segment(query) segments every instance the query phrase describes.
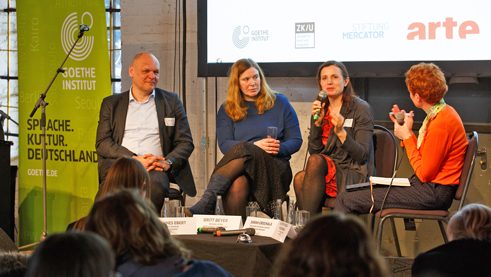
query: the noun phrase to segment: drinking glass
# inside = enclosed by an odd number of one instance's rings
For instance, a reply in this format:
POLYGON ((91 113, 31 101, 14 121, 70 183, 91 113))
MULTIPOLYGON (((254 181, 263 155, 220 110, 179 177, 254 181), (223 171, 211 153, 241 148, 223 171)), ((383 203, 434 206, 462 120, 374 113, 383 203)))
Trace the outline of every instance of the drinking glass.
POLYGON ((267 137, 270 138, 277 139, 278 132, 278 128, 274 126, 271 126, 267 127, 267 137))
POLYGON ((253 217, 257 217, 257 211, 258 211, 257 207, 253 206, 246 206, 246 217, 250 217, 249 216, 253 217))
POLYGON ((295 218, 296 220, 296 224, 297 228, 301 228, 305 226, 310 219, 310 212, 305 210, 298 210, 297 209, 295 218))
POLYGON ((178 217, 186 217, 186 215, 185 210, 189 208, 190 207, 184 206, 176 206, 175 209, 175 216, 178 217))

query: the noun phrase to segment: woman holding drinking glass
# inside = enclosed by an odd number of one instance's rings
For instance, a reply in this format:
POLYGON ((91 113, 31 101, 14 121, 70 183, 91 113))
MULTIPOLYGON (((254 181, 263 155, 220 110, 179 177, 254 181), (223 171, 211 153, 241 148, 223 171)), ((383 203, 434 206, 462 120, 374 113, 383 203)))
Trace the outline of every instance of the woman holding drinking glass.
POLYGON ((230 70, 226 101, 221 106, 217 115, 217 138, 220 149, 224 156, 217 165, 210 179, 207 187, 200 201, 190 208, 190 212, 194 214, 213 214, 217 195, 224 195, 225 210, 227 214, 245 215, 245 207, 249 199, 257 201, 263 211, 272 216, 273 204, 275 199, 284 199, 288 191, 292 176, 289 160, 292 155, 300 149, 302 142, 297 115, 286 97, 272 90, 267 83, 261 68, 252 59, 240 59, 234 63, 230 70), (268 138, 268 127, 276 127, 276 139, 271 132, 268 138))

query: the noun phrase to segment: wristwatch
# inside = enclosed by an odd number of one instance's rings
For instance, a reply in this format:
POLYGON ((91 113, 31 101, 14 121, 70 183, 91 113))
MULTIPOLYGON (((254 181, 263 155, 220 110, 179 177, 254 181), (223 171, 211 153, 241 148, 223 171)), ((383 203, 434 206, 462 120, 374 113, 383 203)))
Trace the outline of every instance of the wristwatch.
POLYGON ((173 161, 170 159, 166 158, 165 161, 171 168, 173 164, 173 161))

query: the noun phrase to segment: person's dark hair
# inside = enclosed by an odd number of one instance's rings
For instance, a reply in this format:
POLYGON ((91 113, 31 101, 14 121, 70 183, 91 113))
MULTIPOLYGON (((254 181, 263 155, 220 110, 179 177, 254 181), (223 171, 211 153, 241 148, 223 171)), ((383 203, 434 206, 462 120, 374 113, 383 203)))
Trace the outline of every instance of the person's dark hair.
POLYGON ((454 214, 450 219, 447 228, 447 232, 449 236, 450 240, 463 239, 474 239, 487 241, 491 241, 491 208, 482 204, 473 203, 465 206, 459 211, 454 214))
POLYGON ((362 222, 354 216, 334 213, 325 216, 321 216, 314 219, 305 226, 295 239, 284 247, 277 261, 277 269, 276 276, 386 276, 386 267, 384 261, 378 254, 370 236, 362 222))
POLYGON ((108 243, 102 238, 95 234, 87 232, 67 232, 48 236, 36 249, 33 254, 29 259, 26 277, 56 277, 60 276, 83 277, 106 277, 111 276, 115 265, 115 258, 108 243))
POLYGON ((150 185, 150 179, 148 173, 142 164, 138 160, 128 157, 122 157, 117 159, 115 163, 109 169, 100 192, 99 197, 121 189, 137 189, 145 193, 146 197, 150 197, 150 193, 149 189, 150 185))
POLYGON ((176 240, 172 238, 166 226, 159 219, 153 208, 151 203, 142 198, 136 190, 121 190, 114 193, 110 193, 95 202, 89 214, 86 226, 86 230, 95 232, 108 240, 117 258, 127 256, 137 262, 142 264, 149 265, 155 264, 160 260, 167 257, 176 256, 181 256, 186 258, 190 255, 176 240))
POLYGON ((317 83, 319 87, 319 89, 323 89, 322 88, 320 84, 321 78, 321 72, 323 68, 330 66, 334 66, 338 67, 341 71, 342 72, 342 76, 344 80, 349 79, 349 81, 345 87, 343 91, 343 102, 346 103, 350 103, 355 95, 356 95, 347 69, 345 65, 341 62, 336 61, 332 60, 330 60, 321 64, 318 69, 317 74, 317 83))
POLYGON ((16 252, 2 252, 0 249, 0 277, 20 277, 24 276, 27 269, 28 257, 27 255, 22 253, 16 252))
MULTIPOLYGON (((142 164, 138 160, 128 157, 122 157, 117 159, 113 165, 109 169, 102 186, 95 196, 96 200, 110 193, 123 189, 137 189, 140 193, 146 197, 150 198, 150 178, 148 173, 142 164)), ((83 217, 68 225, 67 230, 79 230, 81 231, 85 229, 87 218, 83 217)))

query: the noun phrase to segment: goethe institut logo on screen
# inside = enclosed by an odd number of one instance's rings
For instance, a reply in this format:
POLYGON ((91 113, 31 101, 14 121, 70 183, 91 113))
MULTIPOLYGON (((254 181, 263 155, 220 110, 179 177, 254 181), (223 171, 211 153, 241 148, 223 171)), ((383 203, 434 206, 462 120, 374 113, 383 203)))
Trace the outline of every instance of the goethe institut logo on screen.
POLYGON ((234 28, 232 35, 232 39, 233 43, 237 48, 241 49, 246 47, 249 43, 260 42, 267 42, 269 39, 270 33, 268 29, 255 29, 251 28, 247 25, 240 26, 240 25, 234 28))
MULTIPOLYGON (((61 40, 62 48, 67 55, 76 40, 79 34, 80 30, 80 25, 84 24, 91 28, 93 24, 93 18, 91 12, 85 12, 80 16, 80 20, 78 19, 77 12, 73 12, 66 17, 63 23, 61 30, 61 40)), ((93 48, 94 42, 94 37, 90 35, 84 34, 84 35, 75 46, 70 56, 70 58, 77 61, 81 61, 86 59, 90 54, 93 48)))

